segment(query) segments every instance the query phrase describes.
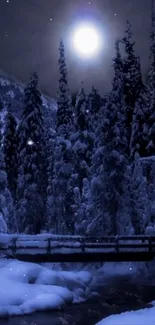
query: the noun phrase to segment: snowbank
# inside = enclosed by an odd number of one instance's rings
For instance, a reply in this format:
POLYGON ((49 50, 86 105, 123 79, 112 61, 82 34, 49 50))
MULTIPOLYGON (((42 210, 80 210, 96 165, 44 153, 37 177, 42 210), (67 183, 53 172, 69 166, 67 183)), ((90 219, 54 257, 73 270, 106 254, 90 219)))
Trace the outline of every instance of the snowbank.
POLYGON ((0 260, 0 317, 18 315, 29 314, 38 311, 60 309, 66 304, 77 303, 84 301, 92 294, 88 288, 88 286, 92 280, 92 275, 88 272, 61 272, 50 270, 38 264, 9 260, 11 261, 0 260))
POLYGON ((137 311, 126 312, 119 315, 113 315, 108 317, 104 319, 96 325, 137 325, 146 325, 146 324, 150 325, 154 325, 155 323, 155 307, 151 307, 153 308, 142 309, 137 311))

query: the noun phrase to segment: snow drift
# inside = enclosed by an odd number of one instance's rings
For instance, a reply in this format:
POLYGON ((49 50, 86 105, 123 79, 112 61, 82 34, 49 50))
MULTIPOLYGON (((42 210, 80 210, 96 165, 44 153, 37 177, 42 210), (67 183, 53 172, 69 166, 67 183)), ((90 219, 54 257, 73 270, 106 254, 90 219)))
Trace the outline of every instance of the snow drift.
POLYGON ((38 311, 60 309, 67 304, 83 302, 92 295, 88 287, 92 280, 92 275, 88 272, 72 272, 56 271, 50 270, 38 264, 15 261, 10 260, 10 261, 1 260, 0 267, 0 317, 28 314, 38 311))

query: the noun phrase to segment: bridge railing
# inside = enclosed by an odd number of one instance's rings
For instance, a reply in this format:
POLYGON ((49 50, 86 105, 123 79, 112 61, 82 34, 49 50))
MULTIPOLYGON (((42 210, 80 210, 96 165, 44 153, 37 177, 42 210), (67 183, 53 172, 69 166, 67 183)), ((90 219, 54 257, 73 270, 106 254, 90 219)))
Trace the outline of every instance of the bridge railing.
POLYGON ((115 236, 103 237, 81 236, 52 236, 47 238, 41 237, 40 240, 38 236, 28 236, 26 240, 26 236, 19 235, 17 236, 13 236, 7 245, 2 245, 0 240, 0 252, 11 251, 13 256, 16 256, 20 251, 24 252, 26 250, 30 252, 33 251, 37 254, 37 252, 41 252, 45 254, 51 254, 56 250, 62 250, 62 254, 64 253, 63 249, 69 249, 70 253, 79 252, 79 251, 83 253, 93 250, 93 252, 101 250, 107 253, 112 251, 117 253, 121 252, 130 251, 141 251, 143 250, 150 253, 155 250, 155 236, 115 236))

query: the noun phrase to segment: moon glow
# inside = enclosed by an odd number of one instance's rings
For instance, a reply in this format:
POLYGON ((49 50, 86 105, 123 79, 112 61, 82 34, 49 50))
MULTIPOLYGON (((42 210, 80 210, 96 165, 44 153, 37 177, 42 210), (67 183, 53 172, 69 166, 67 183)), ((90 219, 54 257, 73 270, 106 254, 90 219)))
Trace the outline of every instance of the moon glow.
POLYGON ((101 39, 100 34, 96 27, 92 25, 86 24, 81 24, 75 28, 73 35, 73 43, 75 51, 83 57, 94 57, 99 51, 101 44, 101 39))

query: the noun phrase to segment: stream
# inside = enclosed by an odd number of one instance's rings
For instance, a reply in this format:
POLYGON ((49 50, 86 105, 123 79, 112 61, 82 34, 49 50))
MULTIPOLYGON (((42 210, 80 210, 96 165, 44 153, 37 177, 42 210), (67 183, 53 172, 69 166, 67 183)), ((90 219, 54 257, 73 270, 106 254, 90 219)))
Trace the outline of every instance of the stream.
POLYGON ((66 306, 64 310, 52 312, 37 312, 37 313, 21 317, 15 317, 8 319, 0 319, 0 325, 87 325, 95 325, 97 322, 106 317, 113 314, 117 314, 126 311, 135 310, 151 306, 149 303, 155 299, 155 286, 147 285, 143 285, 137 284, 130 282, 130 278, 126 277, 115 277, 105 285, 95 287, 95 291, 100 294, 87 300, 85 303, 66 306))

